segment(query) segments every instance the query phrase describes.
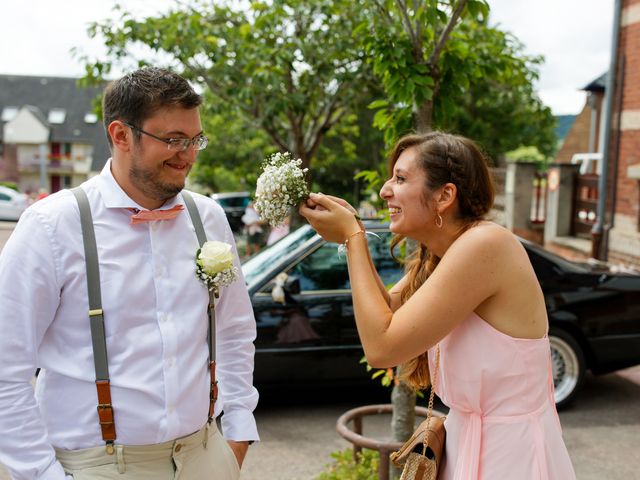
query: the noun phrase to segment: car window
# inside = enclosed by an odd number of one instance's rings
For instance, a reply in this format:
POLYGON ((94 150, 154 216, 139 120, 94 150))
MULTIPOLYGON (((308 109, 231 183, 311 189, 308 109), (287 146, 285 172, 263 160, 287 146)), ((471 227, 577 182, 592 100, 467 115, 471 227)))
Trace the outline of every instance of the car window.
POLYGON ((3 193, 0 193, 0 200, 9 201, 11 200, 11 197, 3 193))
POLYGON ((320 247, 305 257, 286 273, 299 279, 301 291, 326 290, 340 290, 349 288, 349 283, 346 259, 344 254, 339 254, 337 244, 333 243, 323 243, 320 247))
POLYGON ((388 287, 398 282, 402 277, 404 273, 404 267, 393 258, 390 253, 390 244, 393 237, 393 233, 386 231, 379 231, 375 232, 377 237, 369 235, 368 240, 370 250, 373 262, 383 284, 388 287))
MULTIPOLYGON (((333 243, 323 243, 320 247, 305 257, 287 272, 291 276, 299 278, 301 291, 328 290, 349 290, 351 286, 349 278, 346 258, 345 254, 339 252, 337 244, 333 243)), ((368 241, 372 259, 384 285, 390 285, 397 282, 403 276, 403 268, 390 256, 389 247, 392 236, 389 232, 376 232, 376 235, 368 235, 368 241)))
POLYGON ((268 248, 263 250, 244 262, 242 266, 243 273, 246 281, 249 284, 260 275, 269 270, 272 264, 287 253, 293 251, 316 234, 311 228, 299 228, 268 248))

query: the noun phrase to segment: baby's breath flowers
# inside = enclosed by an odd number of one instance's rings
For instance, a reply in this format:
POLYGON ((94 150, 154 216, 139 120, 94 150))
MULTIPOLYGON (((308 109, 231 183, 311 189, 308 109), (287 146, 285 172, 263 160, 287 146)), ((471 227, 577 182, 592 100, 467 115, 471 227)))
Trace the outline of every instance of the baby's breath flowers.
POLYGON ((227 286, 237 279, 238 273, 237 269, 233 264, 233 255, 230 244, 218 241, 207 241, 196 251, 196 275, 207 287, 211 291, 213 291, 217 299, 221 287, 227 286))
POLYGON ((267 158, 263 163, 263 171, 257 181, 254 206, 260 217, 272 226, 281 225, 289 214, 292 208, 297 206, 309 196, 309 191, 305 179, 308 168, 301 169, 302 159, 294 160, 289 152, 284 153, 276 153, 267 158))

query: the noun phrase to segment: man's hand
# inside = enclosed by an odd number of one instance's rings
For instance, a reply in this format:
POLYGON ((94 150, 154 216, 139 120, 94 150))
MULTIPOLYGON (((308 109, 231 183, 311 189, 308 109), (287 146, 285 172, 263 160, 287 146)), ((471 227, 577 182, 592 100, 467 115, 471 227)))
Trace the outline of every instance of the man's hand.
POLYGON ((235 441, 227 440, 228 443, 235 455, 239 466, 241 468, 248 449, 249 444, 248 441, 235 441))

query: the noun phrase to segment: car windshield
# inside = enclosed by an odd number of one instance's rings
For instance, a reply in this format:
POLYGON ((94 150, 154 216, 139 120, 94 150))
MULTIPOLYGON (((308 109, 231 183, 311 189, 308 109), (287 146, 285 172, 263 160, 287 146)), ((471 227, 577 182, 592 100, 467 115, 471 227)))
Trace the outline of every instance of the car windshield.
POLYGON ((245 279, 248 284, 252 282, 257 276, 265 271, 275 260, 279 258, 286 252, 292 251, 304 243, 315 235, 315 231, 306 225, 294 231, 271 246, 267 249, 260 252, 243 263, 242 268, 245 279))

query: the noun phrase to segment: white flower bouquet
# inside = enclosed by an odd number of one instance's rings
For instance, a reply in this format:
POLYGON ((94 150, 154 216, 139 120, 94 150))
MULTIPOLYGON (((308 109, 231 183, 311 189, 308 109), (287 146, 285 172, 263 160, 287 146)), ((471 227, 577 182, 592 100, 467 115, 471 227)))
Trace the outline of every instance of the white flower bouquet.
POLYGON ((274 227, 282 224, 293 208, 309 197, 309 192, 305 178, 308 168, 301 169, 302 159, 294 160, 289 152, 285 153, 276 153, 267 158, 263 164, 263 171, 257 181, 254 206, 261 218, 274 227))
POLYGON ((230 285, 238 277, 238 270, 233 264, 233 255, 230 244, 218 241, 207 241, 196 251, 196 274, 200 280, 202 280, 209 290, 214 292, 217 299, 221 287, 230 285))

